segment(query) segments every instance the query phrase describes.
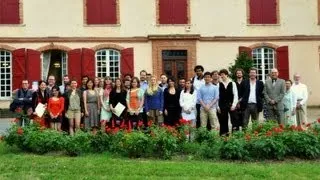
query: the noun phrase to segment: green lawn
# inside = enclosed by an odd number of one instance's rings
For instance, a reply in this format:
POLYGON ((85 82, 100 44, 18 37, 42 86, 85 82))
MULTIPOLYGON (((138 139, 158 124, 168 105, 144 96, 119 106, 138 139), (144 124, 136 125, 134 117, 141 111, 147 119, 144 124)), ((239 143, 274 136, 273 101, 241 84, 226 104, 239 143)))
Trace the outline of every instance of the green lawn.
POLYGON ((292 161, 282 162, 251 163, 231 162, 220 161, 216 162, 211 161, 179 160, 164 161, 160 160, 132 159, 113 157, 108 154, 104 154, 86 155, 74 158, 60 155, 51 154, 42 156, 23 153, 6 147, 4 143, 0 143, 0 179, 69 179, 160 179, 250 179, 305 179, 320 179, 320 162, 314 161, 302 161, 296 162, 292 161))

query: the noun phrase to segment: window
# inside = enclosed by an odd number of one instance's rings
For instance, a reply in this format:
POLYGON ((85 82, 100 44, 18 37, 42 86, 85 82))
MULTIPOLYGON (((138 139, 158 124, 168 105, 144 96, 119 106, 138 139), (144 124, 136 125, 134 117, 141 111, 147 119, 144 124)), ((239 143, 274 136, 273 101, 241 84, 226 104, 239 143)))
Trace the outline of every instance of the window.
POLYGON ((118 24, 118 12, 117 14, 118 8, 118 0, 86 0, 86 24, 92 25, 97 24, 118 24))
POLYGON ((277 24, 278 22, 278 0, 249 0, 249 24, 277 24))
POLYGON ((0 99, 2 98, 6 98, 11 97, 11 68, 12 56, 11 52, 5 50, 1 50, 0 48, 0 99))
POLYGON ((62 59, 61 58, 62 70, 62 77, 63 77, 68 74, 67 69, 68 71, 67 62, 67 53, 63 51, 61 51, 61 55, 62 59))
POLYGON ((104 77, 109 76, 113 79, 118 78, 120 75, 120 52, 116 50, 110 49, 103 49, 96 52, 96 76, 99 77, 104 77))
POLYGON ((188 11, 188 1, 190 0, 158 0, 158 24, 189 24, 188 11))
POLYGON ((257 77, 258 79, 263 81, 264 83, 267 78, 269 74, 274 67, 275 53, 274 49, 266 47, 263 47, 259 48, 253 49, 252 53, 252 57, 255 69, 256 67, 258 71, 257 77))
POLYGON ((1 0, 0 3, 0 24, 20 24, 20 18, 19 13, 20 9, 19 8, 19 0, 1 0))

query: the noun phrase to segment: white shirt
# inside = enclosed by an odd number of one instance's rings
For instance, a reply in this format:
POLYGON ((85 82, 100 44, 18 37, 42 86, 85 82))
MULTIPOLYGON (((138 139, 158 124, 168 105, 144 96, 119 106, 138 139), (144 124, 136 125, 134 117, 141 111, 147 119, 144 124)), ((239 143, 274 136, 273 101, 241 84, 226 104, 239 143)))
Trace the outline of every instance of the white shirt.
POLYGON ((249 96, 248 103, 257 103, 256 96, 256 81, 253 82, 253 84, 250 80, 250 91, 249 96))
POLYGON ((306 85, 301 83, 297 84, 294 83, 291 88, 292 91, 296 97, 296 98, 298 102, 299 100, 301 105, 305 105, 307 100, 308 100, 308 90, 306 85))
MULTIPOLYGON (((203 78, 199 80, 198 81, 198 76, 194 76, 193 85, 195 90, 199 91, 202 86, 206 84, 205 83, 204 78, 203 78)), ((197 100, 197 104, 200 104, 199 99, 198 97, 197 100)))

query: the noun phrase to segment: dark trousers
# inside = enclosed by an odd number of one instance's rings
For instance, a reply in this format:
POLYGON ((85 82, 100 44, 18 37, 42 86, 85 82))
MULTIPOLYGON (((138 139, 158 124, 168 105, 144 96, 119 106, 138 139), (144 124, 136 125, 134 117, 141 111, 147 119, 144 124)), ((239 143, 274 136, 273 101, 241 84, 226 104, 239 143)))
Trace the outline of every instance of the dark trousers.
POLYGON ((254 103, 249 103, 246 108, 244 114, 243 124, 243 128, 247 128, 249 121, 251 115, 251 117, 252 123, 253 121, 258 122, 259 114, 257 107, 258 106, 254 103))
POLYGON ((231 119, 232 129, 233 131, 238 130, 241 123, 239 123, 236 117, 236 111, 230 111, 230 108, 229 107, 225 108, 221 108, 220 111, 222 112, 218 113, 218 118, 220 126, 220 135, 228 135, 229 133, 229 128, 228 126, 229 114, 231 119))
POLYGON ((201 105, 200 104, 196 104, 197 115, 196 120, 196 126, 198 129, 201 125, 200 116, 200 109, 201 105))

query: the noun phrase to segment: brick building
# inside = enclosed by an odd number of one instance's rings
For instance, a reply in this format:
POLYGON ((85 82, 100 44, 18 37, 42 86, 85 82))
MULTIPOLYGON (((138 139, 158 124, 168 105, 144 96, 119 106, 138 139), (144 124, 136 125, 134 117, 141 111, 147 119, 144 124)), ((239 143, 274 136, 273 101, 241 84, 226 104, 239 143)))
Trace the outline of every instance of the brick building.
POLYGON ((227 67, 233 62, 239 52, 243 51, 247 52, 252 56, 255 65, 259 70, 259 79, 264 80, 271 69, 275 67, 279 69, 281 77, 287 79, 297 72, 301 74, 310 91, 309 105, 320 105, 320 89, 317 78, 320 74, 320 62, 319 57, 320 49, 319 0, 230 0, 224 1, 216 0, 46 0, 0 0, 0 108, 7 107, 12 91, 20 86, 21 80, 26 79, 33 81, 47 78, 48 74, 54 74, 60 83, 64 74, 80 79, 81 75, 118 77, 126 73, 138 75, 139 71, 144 69, 158 76, 162 73, 189 78, 193 75, 193 67, 197 64, 202 64, 209 71, 227 67))

